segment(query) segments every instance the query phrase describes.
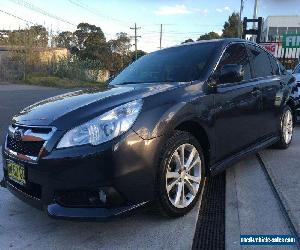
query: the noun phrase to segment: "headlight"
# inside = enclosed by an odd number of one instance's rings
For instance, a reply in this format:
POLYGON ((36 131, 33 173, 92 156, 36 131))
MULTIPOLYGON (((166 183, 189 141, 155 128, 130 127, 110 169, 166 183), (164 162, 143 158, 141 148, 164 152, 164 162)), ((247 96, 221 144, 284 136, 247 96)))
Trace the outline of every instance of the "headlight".
POLYGON ((86 144, 97 145, 109 141, 118 136, 129 130, 135 121, 142 108, 142 100, 136 100, 117 107, 105 113, 100 116, 93 119, 81 125, 70 130, 63 136, 58 145, 57 148, 65 148, 69 147, 82 145, 86 144))

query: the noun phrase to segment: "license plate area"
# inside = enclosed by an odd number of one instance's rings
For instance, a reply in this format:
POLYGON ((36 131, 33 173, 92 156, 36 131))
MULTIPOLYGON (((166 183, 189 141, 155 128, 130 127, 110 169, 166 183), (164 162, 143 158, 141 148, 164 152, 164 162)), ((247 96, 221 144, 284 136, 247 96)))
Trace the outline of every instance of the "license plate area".
POLYGON ((10 160, 7 160, 6 164, 7 166, 7 174, 8 178, 14 182, 15 182, 23 186, 27 185, 26 184, 26 169, 23 165, 10 160))

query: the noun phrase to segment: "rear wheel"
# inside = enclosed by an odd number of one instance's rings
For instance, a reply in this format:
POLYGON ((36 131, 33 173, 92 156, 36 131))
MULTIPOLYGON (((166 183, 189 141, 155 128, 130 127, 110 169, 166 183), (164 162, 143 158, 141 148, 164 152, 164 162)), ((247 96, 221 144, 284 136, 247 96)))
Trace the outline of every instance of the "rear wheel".
POLYGON ((280 121, 280 139, 275 145, 275 147, 280 149, 284 149, 288 148, 292 141, 294 125, 293 123, 294 119, 293 118, 292 111, 289 106, 286 106, 283 110, 280 121))
POLYGON ((195 205, 203 187, 205 172, 205 165, 203 152, 201 147, 197 140, 190 133, 177 131, 168 141, 161 159, 160 171, 158 179, 159 183, 159 203, 164 213, 169 216, 176 217, 184 215, 190 211, 195 205))

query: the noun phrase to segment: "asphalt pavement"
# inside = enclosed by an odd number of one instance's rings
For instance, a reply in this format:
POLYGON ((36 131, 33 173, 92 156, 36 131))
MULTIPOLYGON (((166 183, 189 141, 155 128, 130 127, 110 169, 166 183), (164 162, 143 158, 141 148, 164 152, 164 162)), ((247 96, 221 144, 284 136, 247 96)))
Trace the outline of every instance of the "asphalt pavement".
POLYGON ((0 83, 0 139, 1 141, 0 146, 3 141, 8 126, 10 122, 12 117, 18 112, 24 108, 34 103, 43 99, 71 91, 73 89, 62 89, 34 86, 15 84, 4 83, 0 83))
MULTIPOLYGON (((85 248, 90 249, 191 249, 199 210, 200 202, 187 216, 177 219, 170 219, 163 217, 153 208, 146 208, 138 210, 128 217, 114 220, 107 222, 78 222, 54 220, 49 217, 43 212, 31 207, 19 200, 11 194, 5 188, 0 188, 0 249, 81 249, 85 248)), ((29 105, 42 99, 70 91, 74 91, 71 89, 59 89, 22 85, 0 84, 0 124, 1 128, 0 135, 3 138, 12 116, 21 109, 29 105)), ((3 176, 2 165, 2 161, 0 156, 0 180, 3 176)))
MULTIPOLYGON (((0 188, 0 249, 81 249, 85 248, 92 249, 191 249, 199 210, 200 204, 190 213, 185 217, 177 219, 168 219, 161 216, 152 208, 146 208, 138 210, 128 217, 105 222, 80 222, 56 220, 49 218, 46 214, 27 205, 12 195, 5 188, 0 188)), ((291 234, 290 229, 267 179, 266 175, 262 169, 256 156, 250 156, 226 171, 226 243, 226 249, 248 249, 239 245, 239 234, 291 234)), ((299 168, 300 128, 296 128, 294 139, 290 148, 286 150, 278 150, 268 149, 260 152, 267 170, 295 228, 299 234, 300 202, 299 187, 300 172, 299 168)), ((70 89, 57 89, 22 85, 0 84, 0 138, 3 137, 12 116, 21 109, 35 102, 45 98, 70 91, 70 89)), ((267 247, 263 249, 293 249, 293 247, 267 247)), ((1 158, 0 160, 0 180, 3 175, 1 158)))
MULTIPOLYGON (((163 217, 153 208, 145 208, 136 211, 130 216, 105 222, 83 222, 56 220, 47 216, 45 212, 40 211, 26 204, 15 197, 4 188, 0 188, 0 249, 16 249, 45 250, 60 249, 64 250, 69 249, 139 249, 191 249, 199 210, 199 203, 187 216, 176 219, 171 219, 163 217)), ((0 163, 0 179, 3 176, 2 163, 0 163)))

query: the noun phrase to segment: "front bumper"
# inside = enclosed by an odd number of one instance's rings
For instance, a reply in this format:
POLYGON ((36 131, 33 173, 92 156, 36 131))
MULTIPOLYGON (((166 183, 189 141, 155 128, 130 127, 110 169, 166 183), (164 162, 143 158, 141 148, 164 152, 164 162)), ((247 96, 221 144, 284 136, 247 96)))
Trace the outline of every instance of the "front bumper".
MULTIPOLYGON (((29 204, 39 209, 46 210, 50 216, 58 218, 69 219, 103 219, 124 214, 154 199, 156 176, 156 169, 158 157, 157 153, 162 145, 163 137, 148 140, 144 140, 137 135, 134 131, 130 131, 113 141, 97 146, 83 146, 65 149, 53 150, 42 157, 35 163, 23 161, 16 156, 10 154, 8 150, 3 149, 4 182, 2 184, 6 186, 8 190, 20 199, 29 204), (117 192, 119 198, 117 203, 111 203, 94 206, 90 204, 83 205, 63 204, 58 199, 57 194, 67 192, 75 192, 83 190, 105 190, 109 187, 117 192), (26 170, 26 175, 27 185, 24 187, 10 180, 7 175, 7 168, 6 161, 11 160, 24 166, 26 170)), ((110 197, 108 192, 108 201, 110 197)))
MULTIPOLYGON (((68 207, 64 207, 56 203, 51 204, 44 207, 47 212, 49 216, 57 219, 78 220, 103 220, 130 213, 133 210, 146 204, 148 202, 143 202, 138 204, 111 208, 87 208, 81 207, 74 208, 68 207)), ((13 194, 21 200, 37 208, 41 208, 42 210, 41 204, 39 200, 23 192, 8 182, 5 182, 5 187, 13 194)))

